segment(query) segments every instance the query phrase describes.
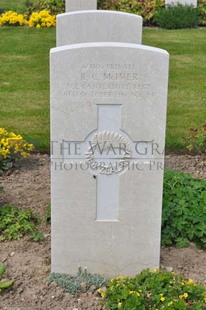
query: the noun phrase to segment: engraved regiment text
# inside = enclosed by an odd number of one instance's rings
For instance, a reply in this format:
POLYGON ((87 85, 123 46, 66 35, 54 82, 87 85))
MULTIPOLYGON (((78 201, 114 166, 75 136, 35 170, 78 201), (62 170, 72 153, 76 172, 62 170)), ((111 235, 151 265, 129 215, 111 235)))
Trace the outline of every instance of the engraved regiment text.
POLYGON ((115 98, 121 97, 125 98, 132 97, 136 98, 141 97, 145 98, 154 96, 154 92, 151 85, 141 80, 141 77, 138 73, 138 69, 135 64, 86 64, 82 66, 82 67, 77 78, 74 80, 68 82, 65 90, 63 94, 64 97, 117 97, 115 98))

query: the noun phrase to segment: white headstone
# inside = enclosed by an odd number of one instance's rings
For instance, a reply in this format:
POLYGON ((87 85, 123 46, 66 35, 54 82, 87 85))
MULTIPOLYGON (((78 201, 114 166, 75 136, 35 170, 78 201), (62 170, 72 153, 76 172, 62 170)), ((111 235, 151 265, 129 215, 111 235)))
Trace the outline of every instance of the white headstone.
POLYGON ((191 5, 195 7, 197 7, 197 0, 165 0, 165 4, 166 6, 169 5, 174 5, 178 4, 185 5, 191 5))
POLYGON ((137 15, 120 12, 110 11, 82 11, 78 12, 68 13, 61 14, 57 16, 57 37, 56 35, 57 46, 61 46, 71 44, 93 42, 117 42, 132 43, 141 44, 142 40, 142 17, 137 15))
POLYGON ((52 272, 76 274, 80 265, 92 273, 96 273, 111 277, 115 275, 133 275, 145 268, 153 268, 159 266, 163 171, 168 75, 168 63, 169 57, 167 51, 140 45, 121 43, 86 43, 59 47, 51 50, 51 134, 52 146, 51 150, 52 172, 52 272))
POLYGON ((66 12, 76 11, 85 10, 93 10, 97 9, 97 0, 66 0, 65 2, 66 12))

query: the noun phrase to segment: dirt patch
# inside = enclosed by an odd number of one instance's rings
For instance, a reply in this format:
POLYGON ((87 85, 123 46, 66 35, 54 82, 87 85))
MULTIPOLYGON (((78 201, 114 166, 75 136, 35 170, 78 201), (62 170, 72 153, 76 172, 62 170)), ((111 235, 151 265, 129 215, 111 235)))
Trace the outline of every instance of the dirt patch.
POLYGON ((202 179, 206 179, 206 156, 204 155, 198 155, 194 156, 190 155, 167 155, 165 161, 166 168, 177 171, 182 172, 188 173, 194 176, 195 177, 202 179))
POLYGON ((9 172, 6 176, 0 178, 0 183, 3 187, 4 191, 4 195, 3 196, 4 202, 12 204, 23 207, 29 207, 33 209, 39 216, 45 216, 45 210, 46 206, 50 204, 50 176, 49 159, 48 155, 34 155, 26 160, 22 161, 21 165, 18 170, 16 170, 13 172, 9 172))
MULTIPOLYGON (((50 227, 45 220, 45 214, 46 208, 50 203, 50 184, 49 157, 46 155, 35 155, 21 163, 21 167, 17 171, 0 178, 0 182, 3 187, 5 192, 3 198, 4 202, 10 203, 19 206, 32 208, 42 219, 41 230, 45 234, 45 239, 40 243, 36 243, 31 241, 26 238, 16 241, 5 242, 0 244, 0 262, 6 264, 7 270, 5 277, 13 279, 15 282, 14 288, 9 291, 5 291, 0 297, 0 309, 11 310, 45 310, 49 309, 54 310, 98 310, 102 309, 97 293, 89 292, 75 296, 70 295, 54 285, 46 283, 46 278, 50 272, 50 227)), ((191 246, 189 248, 179 249, 171 247, 161 249, 161 262, 164 266, 171 267, 176 271, 206 286, 206 252, 191 246)), ((196 177, 206 179, 206 158, 202 156, 176 155, 168 155, 166 158, 166 167, 178 171, 188 172, 196 177)))
POLYGON ((175 270, 174 271, 184 275, 186 278, 190 278, 197 282, 206 286, 206 251, 200 250, 195 247, 196 246, 191 246, 187 248, 177 249, 173 247, 162 248, 161 251, 161 262, 163 266, 171 267, 175 270))

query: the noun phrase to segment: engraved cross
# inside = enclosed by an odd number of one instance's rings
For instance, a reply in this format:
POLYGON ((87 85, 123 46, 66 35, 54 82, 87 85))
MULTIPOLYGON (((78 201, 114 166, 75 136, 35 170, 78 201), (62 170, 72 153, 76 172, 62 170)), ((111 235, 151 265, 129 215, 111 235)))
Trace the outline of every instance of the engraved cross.
MULTIPOLYGON (((132 162, 135 163, 137 158, 135 158, 131 155, 135 153, 135 146, 137 142, 133 142, 125 132, 121 130, 121 115, 122 113, 120 104, 98 104, 97 107, 98 111, 97 124, 97 129, 88 135, 84 142, 78 142, 79 152, 78 156, 71 158, 78 163, 83 159, 85 164, 86 164, 96 180, 96 221, 118 221, 119 197, 119 180, 122 174, 128 170, 132 162)), ((138 143, 138 148, 142 150, 150 145, 152 141, 142 141, 138 143)), ((71 157, 65 152, 63 152, 64 161, 71 157)), ((148 158, 140 159, 143 164, 148 164, 148 158)), ((68 147, 63 147, 64 151, 68 150, 68 147)))
POLYGON ((131 148, 127 140, 120 131, 121 123, 121 105, 117 104, 103 105, 99 104, 98 107, 98 125, 97 132, 92 136, 89 149, 86 155, 91 168, 97 171, 96 177, 97 183, 97 198, 96 221, 111 221, 118 220, 119 190, 119 174, 125 171, 125 164, 128 164, 128 160, 131 156, 131 148))

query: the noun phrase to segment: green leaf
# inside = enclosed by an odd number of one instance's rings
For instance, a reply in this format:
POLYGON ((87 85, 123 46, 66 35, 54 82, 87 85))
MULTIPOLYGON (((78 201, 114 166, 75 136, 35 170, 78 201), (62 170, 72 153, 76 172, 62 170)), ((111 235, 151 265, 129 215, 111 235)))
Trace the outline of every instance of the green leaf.
POLYGON ((36 242, 42 241, 44 239, 44 235, 42 233, 38 232, 34 233, 32 236, 32 240, 36 242))
POLYGON ((187 247, 189 244, 189 240, 185 238, 177 238, 176 241, 176 247, 179 248, 187 247))
POLYGON ((3 280, 5 281, 0 281, 0 290, 3 290, 9 288, 14 285, 14 281, 10 280, 3 280))
POLYGON ((0 277, 5 273, 6 269, 5 265, 1 264, 0 265, 0 277))
POLYGON ((203 202, 206 201, 206 181, 204 180, 196 179, 186 174, 166 170, 164 178, 163 199, 162 222, 162 245, 177 244, 178 247, 185 246, 189 241, 195 243, 200 247, 205 247, 204 243, 200 240, 206 236, 206 204, 203 202))

